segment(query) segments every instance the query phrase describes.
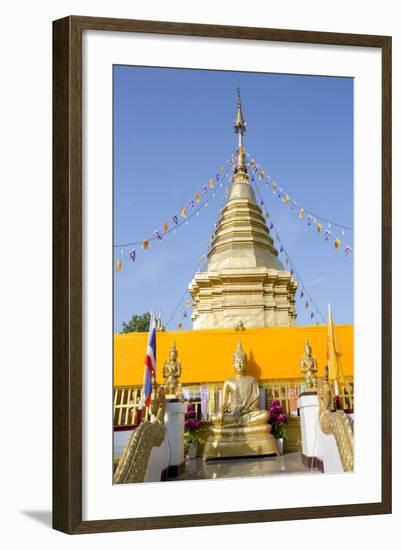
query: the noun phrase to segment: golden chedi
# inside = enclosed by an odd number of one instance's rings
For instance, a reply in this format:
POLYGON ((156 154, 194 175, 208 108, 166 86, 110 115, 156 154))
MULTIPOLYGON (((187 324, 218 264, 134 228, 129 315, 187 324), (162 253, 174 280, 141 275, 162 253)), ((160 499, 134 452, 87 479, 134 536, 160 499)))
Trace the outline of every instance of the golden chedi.
POLYGON ((203 454, 204 460, 216 458, 279 454, 275 440, 271 433, 271 426, 268 422, 269 418, 268 411, 259 409, 259 390, 256 378, 246 373, 247 361, 247 355, 244 351, 239 340, 237 349, 233 356, 233 364, 235 371, 235 377, 231 378, 224 383, 222 404, 219 412, 211 416, 212 427, 211 428, 212 434, 206 441, 203 454))
POLYGON ((181 384, 179 383, 179 379, 181 375, 182 368, 181 367, 181 363, 178 359, 178 353, 175 342, 174 343, 170 350, 169 355, 169 359, 164 364, 163 369, 164 385, 167 399, 176 398, 181 398, 181 384))
POLYGON ((297 283, 289 271, 285 270, 278 257, 278 253, 249 180, 243 136, 246 130, 239 93, 238 92, 237 115, 234 125, 235 131, 238 135, 238 150, 234 170, 234 179, 227 202, 223 209, 211 242, 206 271, 196 273, 189 287, 193 300, 193 312, 192 317, 194 329, 231 328, 241 321, 246 328, 294 325, 296 317, 295 298, 297 283))
POLYGON ((312 349, 309 343, 308 339, 306 339, 304 350, 304 355, 301 360, 300 365, 300 369, 304 376, 306 384, 306 392, 317 392, 316 376, 318 368, 317 362, 315 358, 312 354, 312 349))

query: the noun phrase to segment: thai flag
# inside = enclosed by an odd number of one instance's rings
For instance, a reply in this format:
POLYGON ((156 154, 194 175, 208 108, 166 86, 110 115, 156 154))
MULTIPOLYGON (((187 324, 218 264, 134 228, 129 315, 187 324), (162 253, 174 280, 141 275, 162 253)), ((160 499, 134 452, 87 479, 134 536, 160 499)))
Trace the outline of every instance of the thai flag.
POLYGON ((152 384, 152 378, 155 374, 156 370, 156 319, 152 314, 149 329, 149 333, 148 337, 147 350, 144 363, 144 368, 145 370, 144 375, 143 394, 142 401, 148 408, 151 402, 152 384))
POLYGON ((172 219, 173 220, 173 224, 176 225, 178 224, 178 219, 177 215, 174 215, 172 219))

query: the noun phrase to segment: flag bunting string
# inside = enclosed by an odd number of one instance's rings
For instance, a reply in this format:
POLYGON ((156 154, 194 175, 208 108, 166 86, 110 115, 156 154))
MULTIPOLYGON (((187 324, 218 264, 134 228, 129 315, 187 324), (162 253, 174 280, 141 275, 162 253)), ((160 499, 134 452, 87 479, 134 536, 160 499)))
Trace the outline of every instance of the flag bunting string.
MULTIPOLYGON (((302 301, 305 309, 310 309, 310 316, 311 320, 315 319, 317 313, 325 325, 326 320, 317 304, 313 299, 311 295, 295 267, 285 247, 269 212, 264 208, 266 220, 271 223, 267 223, 271 236, 274 230, 274 242, 276 240, 279 253, 284 260, 284 264, 289 267, 290 272, 297 280, 300 284, 299 291, 300 292, 299 297, 302 301)), ((262 207, 264 203, 262 195, 258 185, 254 179, 252 183, 256 191, 262 207)), ((316 324, 319 324, 316 319, 316 324)))

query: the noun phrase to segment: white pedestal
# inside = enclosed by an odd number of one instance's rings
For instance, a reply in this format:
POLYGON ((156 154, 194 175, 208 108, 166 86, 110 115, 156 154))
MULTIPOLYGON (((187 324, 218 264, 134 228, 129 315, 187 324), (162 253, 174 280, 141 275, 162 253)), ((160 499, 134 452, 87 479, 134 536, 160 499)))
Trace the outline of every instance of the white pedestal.
POLYGON ((300 412, 301 426, 302 450, 303 455, 309 458, 318 457, 320 453, 320 449, 318 449, 318 431, 320 431, 319 422, 319 410, 317 394, 311 393, 302 395, 298 400, 298 407, 300 412))
POLYGON ((298 407, 300 412, 301 424, 302 452, 307 461, 311 464, 313 458, 316 459, 315 466, 322 465, 325 473, 338 473, 343 472, 342 466, 338 449, 334 435, 330 434, 326 435, 321 431, 319 421, 319 412, 318 399, 316 394, 307 394, 301 396, 298 400, 298 407))
POLYGON ((181 402, 167 402, 166 407, 165 420, 166 434, 169 456, 168 467, 169 465, 169 476, 174 477, 180 473, 184 466, 184 429, 185 415, 187 408, 185 404, 181 402))
POLYGON ((159 447, 153 447, 150 455, 149 460, 144 479, 144 482, 160 482, 162 477, 162 472, 164 472, 168 466, 169 455, 169 451, 167 437, 167 431, 165 437, 162 443, 159 447))

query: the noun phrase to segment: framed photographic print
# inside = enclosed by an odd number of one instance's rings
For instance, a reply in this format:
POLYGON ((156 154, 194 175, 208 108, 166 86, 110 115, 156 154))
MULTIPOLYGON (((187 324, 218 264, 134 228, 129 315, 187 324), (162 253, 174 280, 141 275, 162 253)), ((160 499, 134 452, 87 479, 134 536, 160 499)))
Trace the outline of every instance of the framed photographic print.
POLYGON ((53 264, 54 332, 53 393, 53 527, 68 534, 391 513, 391 37, 83 17, 72 16, 53 22, 53 264))

